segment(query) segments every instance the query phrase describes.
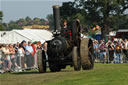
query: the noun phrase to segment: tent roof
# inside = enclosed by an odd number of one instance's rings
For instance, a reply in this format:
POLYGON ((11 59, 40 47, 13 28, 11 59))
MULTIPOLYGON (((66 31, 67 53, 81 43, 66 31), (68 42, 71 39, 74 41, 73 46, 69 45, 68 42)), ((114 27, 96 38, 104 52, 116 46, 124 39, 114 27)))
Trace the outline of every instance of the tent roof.
POLYGON ((12 31, 16 32, 22 36, 23 36, 31 40, 35 40, 33 41, 38 40, 48 40, 52 39, 52 33, 49 31, 45 30, 41 30, 37 29, 39 30, 33 29, 25 29, 23 30, 14 30, 12 31))
POLYGON ((5 43, 6 41, 6 45, 8 43, 12 43, 21 42, 22 40, 31 41, 37 41, 46 40, 44 41, 50 40, 54 37, 51 36, 53 36, 51 32, 46 30, 41 30, 37 29, 39 30, 33 29, 26 29, 22 30, 13 30, 9 32, 0 39, 0 43, 5 43))
POLYGON ((119 29, 118 32, 128 32, 128 29, 119 29))

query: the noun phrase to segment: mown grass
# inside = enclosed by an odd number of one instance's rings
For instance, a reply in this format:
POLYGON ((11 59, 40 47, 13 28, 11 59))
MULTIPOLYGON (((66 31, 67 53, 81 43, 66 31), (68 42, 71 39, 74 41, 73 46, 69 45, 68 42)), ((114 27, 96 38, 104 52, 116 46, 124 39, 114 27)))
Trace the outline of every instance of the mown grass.
POLYGON ((35 70, 24 72, 12 74, 7 73, 5 74, 0 75, 0 85, 128 85, 128 64, 95 64, 95 66, 93 70, 88 70, 82 71, 84 70, 78 71, 74 71, 73 68, 69 67, 66 67, 68 68, 59 72, 54 73, 48 72, 44 74, 40 74, 37 70, 35 70))

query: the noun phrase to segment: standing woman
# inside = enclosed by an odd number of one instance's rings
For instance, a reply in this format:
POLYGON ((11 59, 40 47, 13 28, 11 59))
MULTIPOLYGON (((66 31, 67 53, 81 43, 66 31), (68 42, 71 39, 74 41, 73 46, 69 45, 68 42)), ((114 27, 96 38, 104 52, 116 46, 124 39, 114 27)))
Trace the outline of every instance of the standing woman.
POLYGON ((18 52, 18 56, 20 59, 20 67, 25 68, 26 68, 26 66, 24 62, 24 56, 25 52, 21 44, 19 44, 18 52))
POLYGON ((33 52, 34 50, 33 55, 34 59, 33 57, 34 60, 33 61, 33 67, 35 68, 39 67, 37 65, 37 51, 38 53, 37 48, 37 43, 35 42, 32 44, 33 52))
POLYGON ((107 63, 107 54, 106 53, 107 49, 105 48, 107 48, 105 42, 101 41, 101 44, 99 46, 100 51, 100 55, 101 59, 100 57, 102 63, 107 63))
POLYGON ((99 58, 98 53, 99 55, 99 48, 98 41, 96 39, 93 44, 94 52, 96 61, 95 59, 96 63, 98 59, 99 58))
POLYGON ((9 44, 9 49, 11 61, 12 64, 11 67, 14 71, 15 67, 17 67, 17 65, 15 57, 15 49, 14 49, 12 44, 9 44))
POLYGON ((33 51, 32 55, 33 59, 32 65, 34 68, 35 62, 36 57, 35 59, 36 48, 34 43, 32 43, 32 47, 33 51))
POLYGON ((3 54, 5 65, 5 71, 10 71, 11 69, 11 60, 9 54, 10 54, 8 45, 6 45, 2 47, 3 54))
POLYGON ((109 52, 109 60, 112 64, 113 63, 114 57, 114 47, 112 42, 109 42, 108 48, 109 52))
POLYGON ((1 50, 2 46, 1 44, 0 47, 0 73, 4 73, 4 59, 2 55, 2 48, 1 50))

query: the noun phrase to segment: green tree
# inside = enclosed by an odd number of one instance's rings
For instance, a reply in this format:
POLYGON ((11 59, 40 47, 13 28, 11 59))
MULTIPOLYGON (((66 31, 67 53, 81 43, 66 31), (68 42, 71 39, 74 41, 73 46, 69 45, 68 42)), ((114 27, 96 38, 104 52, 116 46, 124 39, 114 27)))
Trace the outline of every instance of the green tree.
POLYGON ((62 19, 64 19, 69 20, 72 15, 76 13, 77 13, 75 7, 74 6, 74 2, 64 2, 61 7, 60 10, 60 14, 62 19))
POLYGON ((0 30, 3 30, 2 21, 3 14, 1 10, 0 12, 0 30))
POLYGON ((3 14, 1 10, 0 13, 0 20, 2 20, 3 14))
POLYGON ((45 25, 45 19, 40 19, 40 25, 45 25))
POLYGON ((82 26, 83 27, 84 27, 88 24, 85 22, 85 16, 82 15, 82 13, 77 13, 73 15, 70 17, 71 22, 72 21, 73 21, 77 19, 79 19, 82 26))
POLYGON ((20 19, 15 22, 16 21, 10 21, 10 24, 15 23, 16 23, 20 26, 23 26, 27 24, 27 22, 24 18, 20 18, 20 19))
POLYGON ((87 15, 85 11, 77 6, 75 2, 64 2, 61 7, 60 9, 61 23, 62 25, 63 23, 64 22, 62 21, 67 20, 68 24, 68 27, 71 28, 72 28, 72 25, 73 21, 76 21, 74 20, 79 19, 82 27, 85 31, 87 29, 87 25, 88 23, 85 19, 87 15))
MULTIPOLYGON (((63 21, 63 20, 67 20, 68 22, 72 22, 73 20, 76 19, 76 18, 81 17, 83 18, 83 16, 80 15, 83 15, 83 13, 82 14, 83 10, 79 8, 77 8, 74 2, 64 2, 60 8, 60 16, 61 16, 61 20, 63 21)), ((85 14, 85 13, 84 14, 85 14)))
POLYGON ((123 29, 128 29, 128 15, 120 17, 119 16, 119 20, 114 22, 116 22, 117 23, 113 26, 118 26, 118 28, 123 29))
POLYGON ((2 23, 3 30, 6 30, 7 32, 8 28, 8 24, 6 23, 2 23))
POLYGON ((0 31, 4 30, 3 29, 3 27, 0 23, 0 31))
POLYGON ((33 20, 28 16, 24 19, 29 22, 29 21, 33 20))
POLYGON ((128 0, 75 0, 75 2, 77 6, 78 7, 82 9, 87 13, 86 20, 88 20, 90 23, 95 24, 100 24, 102 28, 101 31, 102 29, 102 37, 104 38, 107 33, 108 35, 108 31, 109 32, 111 28, 118 29, 119 27, 120 26, 115 26, 120 22, 117 22, 121 19, 119 18, 125 16, 124 12, 128 7, 128 0))
MULTIPOLYGON (((21 26, 19 25, 14 21, 10 21, 8 25, 8 28, 6 29, 10 30, 17 29, 21 29, 21 26)), ((20 20, 22 20, 21 18, 20 20)))
POLYGON ((25 18, 26 24, 27 25, 32 25, 33 23, 32 19, 28 16, 25 18))
POLYGON ((34 24, 40 25, 40 18, 34 18, 33 21, 34 24))

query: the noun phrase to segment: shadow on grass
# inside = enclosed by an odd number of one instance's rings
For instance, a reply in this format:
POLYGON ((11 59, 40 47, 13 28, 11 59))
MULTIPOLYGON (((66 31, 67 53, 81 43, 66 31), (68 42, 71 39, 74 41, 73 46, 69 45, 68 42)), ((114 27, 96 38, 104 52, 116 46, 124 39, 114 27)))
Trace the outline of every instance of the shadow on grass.
POLYGON ((64 69, 66 70, 62 70, 59 72, 52 72, 48 71, 45 73, 39 73, 39 71, 37 70, 29 70, 21 72, 15 72, 11 74, 19 75, 32 74, 44 74, 51 73, 55 73, 68 72, 73 72, 75 70, 68 70, 64 69))
POLYGON ((31 72, 33 71, 27 72, 29 71, 26 71, 22 72, 15 72, 11 74, 19 75, 30 74, 41 74, 37 71, 35 71, 31 72))
POLYGON ((61 72, 74 72, 74 70, 65 70, 67 69, 60 71, 61 72))

